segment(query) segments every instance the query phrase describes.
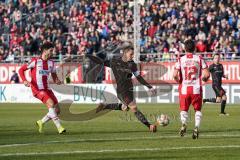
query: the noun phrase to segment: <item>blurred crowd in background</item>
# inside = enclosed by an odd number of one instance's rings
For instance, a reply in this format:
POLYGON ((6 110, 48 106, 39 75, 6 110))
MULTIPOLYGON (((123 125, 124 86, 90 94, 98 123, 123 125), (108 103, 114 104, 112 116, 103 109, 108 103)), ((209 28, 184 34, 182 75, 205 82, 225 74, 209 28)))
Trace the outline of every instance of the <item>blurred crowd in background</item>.
MULTIPOLYGON (((11 62, 16 61, 16 57, 20 57, 19 62, 22 57, 39 55, 39 48, 41 44, 47 41, 52 41, 55 45, 53 56, 60 61, 64 57, 68 57, 87 54, 96 54, 100 51, 105 49, 108 44, 117 42, 124 38, 127 39, 133 39, 134 29, 134 14, 131 0, 58 0, 1 0, 0 9, 0 62, 11 62)), ((240 0, 144 0, 140 0, 140 39, 138 43, 140 45, 141 61, 172 61, 183 52, 182 44, 185 40, 190 38, 195 40, 196 44, 196 52, 200 53, 206 58, 211 58, 213 53, 222 53, 222 58, 232 60, 240 56, 240 0)), ((107 55, 102 55, 103 58, 107 55)))
MULTIPOLYGON (((141 53, 162 53, 158 55, 163 60, 171 59, 182 52, 182 47, 181 45, 183 41, 189 38, 195 40, 196 44, 196 52, 200 52, 205 57, 211 58, 213 56, 208 52, 222 52, 225 59, 234 59, 240 55, 240 1, 228 0, 192 0, 164 1, 159 0, 155 1, 146 1, 145 5, 142 6, 141 13, 141 25, 142 29, 141 38, 141 53)), ((151 55, 147 55, 146 57, 151 57, 151 55)))

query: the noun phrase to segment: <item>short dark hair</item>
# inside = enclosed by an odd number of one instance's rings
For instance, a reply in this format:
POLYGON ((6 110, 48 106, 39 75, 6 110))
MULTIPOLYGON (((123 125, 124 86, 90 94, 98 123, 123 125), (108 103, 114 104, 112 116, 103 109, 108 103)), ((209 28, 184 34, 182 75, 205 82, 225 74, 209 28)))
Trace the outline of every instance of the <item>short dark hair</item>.
POLYGON ((213 56, 213 57, 217 56, 221 56, 220 55, 219 53, 215 53, 213 56))
POLYGON ((185 41, 184 44, 186 52, 194 52, 195 50, 195 42, 193 40, 189 39, 185 41))
POLYGON ((125 52, 130 50, 134 50, 134 47, 131 45, 126 47, 122 50, 125 52))
POLYGON ((47 50, 55 47, 54 46, 51 42, 44 42, 46 43, 42 44, 41 49, 41 51, 47 50))

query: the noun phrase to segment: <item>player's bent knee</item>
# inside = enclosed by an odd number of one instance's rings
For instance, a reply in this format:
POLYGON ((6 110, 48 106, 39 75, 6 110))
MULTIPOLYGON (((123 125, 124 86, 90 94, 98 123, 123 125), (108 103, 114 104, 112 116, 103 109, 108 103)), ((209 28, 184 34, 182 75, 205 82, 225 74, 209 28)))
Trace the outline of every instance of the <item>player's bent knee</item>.
POLYGON ((55 105, 55 111, 57 115, 59 115, 61 111, 60 110, 59 106, 57 105, 55 105))
POLYGON ((54 103, 52 99, 50 98, 49 98, 46 103, 46 104, 48 108, 53 108, 54 107, 54 103))
POLYGON ((132 112, 137 112, 137 106, 136 105, 132 105, 130 106, 129 107, 132 112))
POLYGON ((128 111, 129 109, 129 107, 127 105, 123 104, 122 103, 122 108, 121 106, 122 111, 128 111))
POLYGON ((184 116, 188 115, 188 111, 182 111, 181 110, 180 115, 184 116))
POLYGON ((135 102, 136 101, 132 101, 132 102, 128 104, 128 106, 132 112, 136 112, 137 110, 137 106, 135 102))
POLYGON ((202 116, 202 112, 200 110, 196 110, 195 113, 196 114, 202 116))
POLYGON ((221 99, 226 101, 227 100, 227 96, 225 95, 224 95, 221 97, 223 98, 221 99))
POLYGON ((195 113, 195 117, 200 117, 201 119, 202 115, 202 112, 200 111, 196 111, 195 113))
POLYGON ((222 99, 221 97, 217 97, 216 100, 217 103, 219 103, 223 100, 222 99))
POLYGON ((135 106, 131 106, 130 108, 132 112, 137 112, 137 107, 135 106))

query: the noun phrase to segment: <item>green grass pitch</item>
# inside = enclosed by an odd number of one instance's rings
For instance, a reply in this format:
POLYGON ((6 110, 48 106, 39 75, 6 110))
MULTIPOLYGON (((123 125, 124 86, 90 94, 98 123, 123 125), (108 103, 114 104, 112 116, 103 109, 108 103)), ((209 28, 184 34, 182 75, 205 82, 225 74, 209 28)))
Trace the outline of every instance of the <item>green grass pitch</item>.
MULTIPOLYGON (((155 159, 164 159, 162 160, 176 159, 187 160, 185 159, 204 160, 240 160, 240 110, 239 105, 227 105, 226 110, 231 115, 227 117, 220 117, 218 114, 220 109, 220 105, 205 104, 203 108, 203 118, 200 130, 201 132, 198 140, 193 140, 191 136, 194 123, 194 114, 192 109, 186 137, 179 137, 178 132, 180 125, 178 108, 178 104, 139 104, 140 110, 147 115, 151 120, 154 114, 164 113, 169 115, 171 119, 169 126, 165 127, 158 127, 158 133, 150 133, 147 128, 137 121, 132 113, 125 113, 118 111, 114 111, 110 112, 105 115, 89 121, 71 122, 63 121, 63 125, 67 130, 67 134, 63 135, 58 134, 55 127, 51 121, 45 125, 45 134, 39 134, 36 129, 35 122, 46 114, 47 110, 43 105, 37 104, 0 104, 0 159, 24 159, 57 160, 64 159, 68 160, 83 159, 88 160, 92 159, 97 160, 103 159, 106 160, 117 159, 121 160, 130 159, 140 160, 155 159)), ((71 109, 72 113, 88 111, 96 105, 73 105, 71 109)))

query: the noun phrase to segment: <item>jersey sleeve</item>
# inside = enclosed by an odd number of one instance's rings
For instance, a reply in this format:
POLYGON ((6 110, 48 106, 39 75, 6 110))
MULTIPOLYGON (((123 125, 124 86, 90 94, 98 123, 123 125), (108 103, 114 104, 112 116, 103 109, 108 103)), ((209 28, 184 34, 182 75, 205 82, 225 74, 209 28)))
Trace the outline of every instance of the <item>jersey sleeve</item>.
POLYGON ((31 60, 27 65, 27 69, 31 69, 35 67, 36 59, 31 59, 31 60))
POLYGON ((26 81, 26 77, 24 72, 29 69, 26 67, 28 67, 27 64, 23 64, 25 65, 21 66, 18 72, 20 77, 23 81, 26 81))
POLYGON ((221 64, 222 76, 223 77, 225 77, 224 69, 222 64, 221 64))
POLYGON ((131 70, 134 75, 135 77, 136 75, 136 77, 140 75, 140 72, 138 71, 137 64, 136 63, 132 63, 131 70))
POLYGON ((28 64, 24 64, 24 65, 20 67, 19 72, 18 70, 19 75, 23 81, 26 81, 25 73, 24 72, 29 69, 31 69, 35 67, 36 59, 34 58, 32 59, 31 60, 28 64))

